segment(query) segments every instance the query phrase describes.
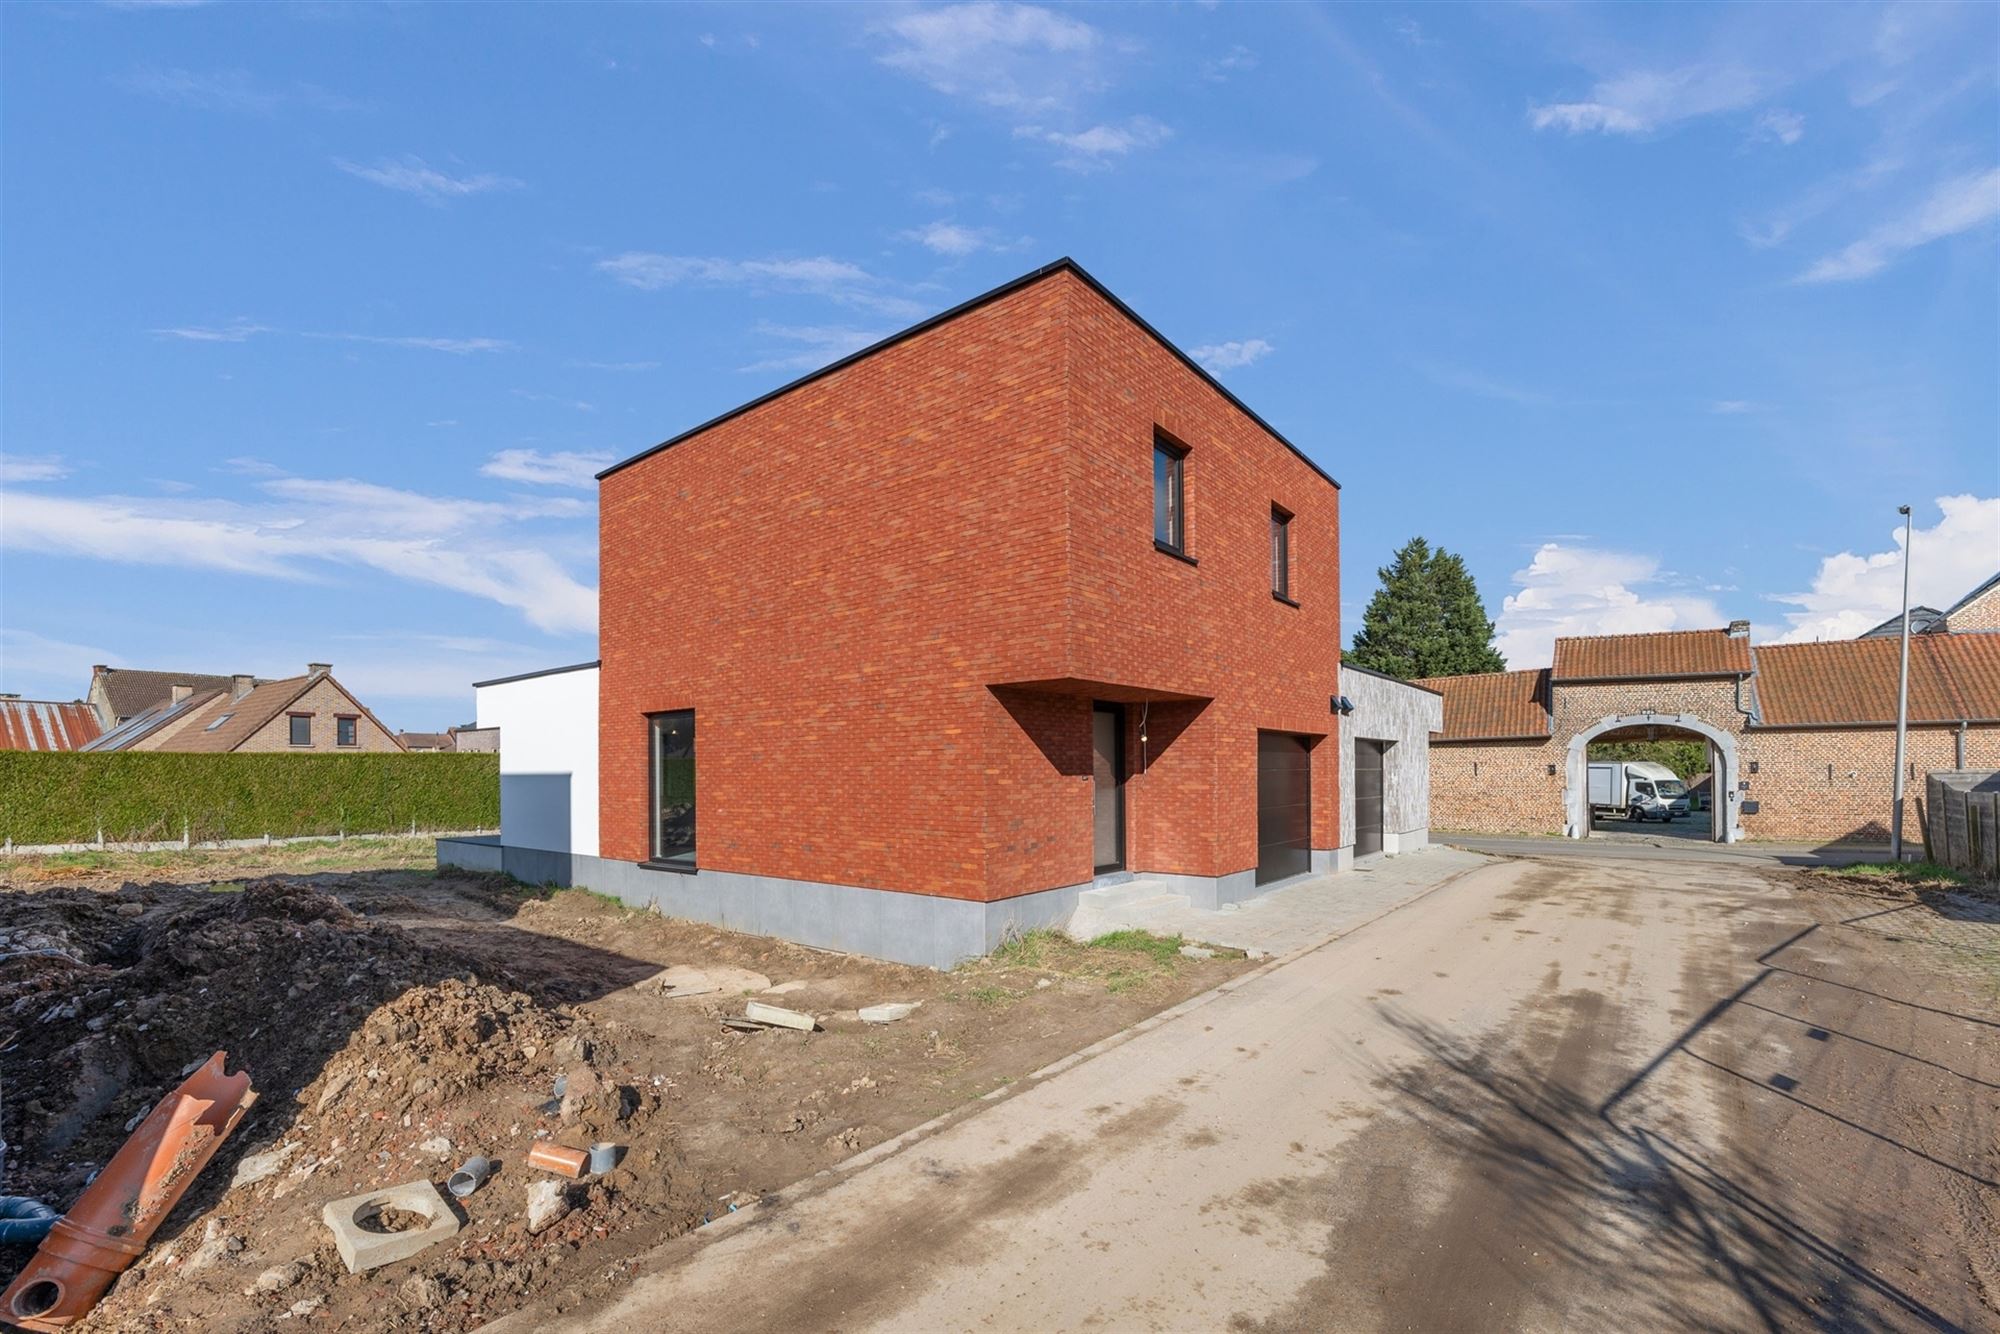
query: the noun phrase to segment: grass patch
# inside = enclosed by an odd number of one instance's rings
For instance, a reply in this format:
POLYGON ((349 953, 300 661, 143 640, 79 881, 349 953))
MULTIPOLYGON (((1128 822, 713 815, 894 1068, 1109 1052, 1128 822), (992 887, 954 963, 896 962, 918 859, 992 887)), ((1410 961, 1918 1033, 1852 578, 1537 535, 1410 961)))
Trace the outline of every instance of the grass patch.
POLYGON ((1838 868, 1822 868, 1821 873, 1840 878, 1894 883, 1912 886, 1961 885, 1967 882, 1967 876, 1949 867, 1929 860, 1911 863, 1876 862, 1860 863, 1838 868))
POLYGON ((1185 942, 1181 935, 1159 936, 1144 930, 1127 929, 1110 932, 1093 939, 1087 944, 1089 949, 1137 953, 1146 956, 1156 964, 1170 966, 1178 959, 1180 950, 1185 942))
POLYGON ((305 842, 241 848, 197 848, 148 851, 84 850, 50 854, 20 854, 0 859, 0 883, 19 886, 54 884, 100 878, 134 880, 242 880, 260 875, 375 870, 399 870, 431 874, 435 867, 435 840, 429 837, 391 838, 317 839, 305 842))
POLYGON ((1042 927, 1006 939, 990 955, 991 961, 1004 967, 1044 969, 1067 947, 1073 947, 1074 943, 1064 934, 1052 928, 1042 927))
POLYGON ((998 1006, 1008 1004, 1020 998, 1018 994, 1001 986, 989 984, 981 984, 967 989, 959 994, 965 999, 983 1006, 998 1006))

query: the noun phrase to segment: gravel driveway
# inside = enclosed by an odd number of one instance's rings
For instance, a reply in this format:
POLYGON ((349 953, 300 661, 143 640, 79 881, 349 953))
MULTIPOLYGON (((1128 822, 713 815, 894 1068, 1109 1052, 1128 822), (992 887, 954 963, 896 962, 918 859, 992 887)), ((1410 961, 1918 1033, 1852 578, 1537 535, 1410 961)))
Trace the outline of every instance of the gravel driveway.
POLYGON ((1171 1019, 863 1166, 666 1247, 617 1305, 567 1317, 568 1328, 835 1329, 1977 1329, 1999 1323, 2000 1103, 2000 923, 1826 889, 1801 874, 1719 862, 1496 861, 1333 943, 1232 982, 1171 1019))

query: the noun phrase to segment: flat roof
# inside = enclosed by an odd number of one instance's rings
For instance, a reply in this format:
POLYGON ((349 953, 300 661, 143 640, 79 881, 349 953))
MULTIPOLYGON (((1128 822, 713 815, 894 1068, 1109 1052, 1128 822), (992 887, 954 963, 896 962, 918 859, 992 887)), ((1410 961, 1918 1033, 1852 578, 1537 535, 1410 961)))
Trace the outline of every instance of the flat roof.
POLYGON ((1165 336, 1067 255, 909 327, 882 340, 809 373, 614 464, 595 475, 599 481, 653 455, 870 356, 1057 273, 1070 272, 1171 353, 1236 408, 1295 455, 1323 479, 1339 490, 1340 483, 1303 451, 1233 393, 1175 343, 1165 336))
POLYGON ((474 688, 492 686, 570 672, 597 668, 601 666, 601 659, 587 662, 549 668, 481 681, 472 682, 474 688))

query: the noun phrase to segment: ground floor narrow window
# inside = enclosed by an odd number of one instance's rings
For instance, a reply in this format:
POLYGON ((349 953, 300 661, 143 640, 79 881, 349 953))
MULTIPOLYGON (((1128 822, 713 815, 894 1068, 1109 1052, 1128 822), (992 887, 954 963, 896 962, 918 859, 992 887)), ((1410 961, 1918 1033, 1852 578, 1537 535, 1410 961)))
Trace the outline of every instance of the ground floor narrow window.
POLYGON ((651 715, 651 775, 653 798, 653 860, 692 869, 696 864, 695 751, 695 714, 690 710, 651 715))

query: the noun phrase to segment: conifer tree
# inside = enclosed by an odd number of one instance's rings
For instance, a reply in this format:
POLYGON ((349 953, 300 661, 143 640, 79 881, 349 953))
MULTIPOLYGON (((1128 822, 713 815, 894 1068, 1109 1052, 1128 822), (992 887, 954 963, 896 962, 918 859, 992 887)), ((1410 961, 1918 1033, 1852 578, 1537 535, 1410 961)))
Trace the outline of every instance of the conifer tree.
POLYGON ((1382 583, 1370 602, 1346 660, 1358 666, 1403 679, 1505 671, 1505 660, 1493 646, 1494 627, 1461 556, 1435 548, 1419 535, 1396 552, 1392 564, 1377 571, 1382 583))

